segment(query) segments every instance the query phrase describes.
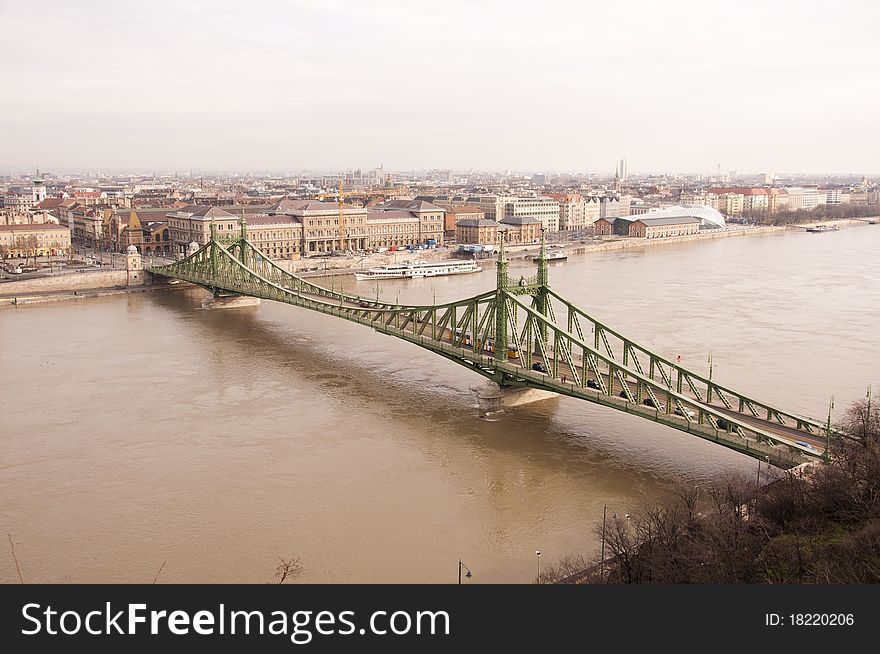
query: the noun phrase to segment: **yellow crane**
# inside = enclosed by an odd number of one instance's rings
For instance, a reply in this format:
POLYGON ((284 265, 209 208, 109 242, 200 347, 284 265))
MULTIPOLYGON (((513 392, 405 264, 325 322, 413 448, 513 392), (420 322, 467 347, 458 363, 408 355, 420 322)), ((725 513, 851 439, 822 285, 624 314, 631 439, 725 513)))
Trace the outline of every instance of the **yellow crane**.
MULTIPOLYGON (((338 222, 337 239, 341 250, 346 250, 346 241, 351 240, 345 233, 344 224, 344 214, 345 196, 356 195, 364 195, 365 197, 373 193, 382 193, 384 190, 372 191, 363 190, 357 191, 344 191, 343 185, 343 181, 340 177, 337 196, 338 198, 338 222)), ((331 197, 331 194, 324 194, 318 195, 321 200, 331 197)))

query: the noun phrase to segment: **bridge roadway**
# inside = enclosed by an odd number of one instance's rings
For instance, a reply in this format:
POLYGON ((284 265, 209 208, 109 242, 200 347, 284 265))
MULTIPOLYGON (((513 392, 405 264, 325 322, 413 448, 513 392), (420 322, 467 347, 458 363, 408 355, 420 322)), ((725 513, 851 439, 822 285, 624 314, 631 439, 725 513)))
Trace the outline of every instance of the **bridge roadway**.
POLYGON ((769 458, 776 466, 791 467, 823 455, 826 424, 779 409, 711 381, 644 348, 588 315, 549 288, 544 242, 536 277, 509 278, 502 243, 495 290, 441 305, 407 306, 340 293, 305 281, 280 268, 246 239, 246 223, 241 223, 241 237, 220 241, 212 222, 210 241, 182 259, 166 265, 147 267, 150 273, 196 283, 217 296, 240 294, 287 303, 368 326, 378 332, 405 340, 446 358, 504 386, 543 389, 605 406, 669 426, 759 459, 769 458), (479 342, 494 343, 496 338, 508 348, 504 357, 479 342), (556 320, 554 302, 560 307, 566 321, 556 320), (586 342, 583 333, 592 331, 594 344, 586 342), (533 370, 533 363, 543 363, 544 370, 533 370))
MULTIPOLYGON (((543 382, 549 387, 562 386, 563 390, 556 388, 549 389, 577 397, 586 395, 595 400, 597 396, 613 400, 622 401, 629 406, 628 412, 652 415, 659 422, 673 421, 679 423, 693 422, 671 410, 662 412, 649 404, 639 405, 631 402, 620 395, 609 397, 588 386, 580 387, 570 381, 575 377, 566 361, 560 360, 558 364, 559 377, 552 378, 549 374, 522 367, 516 359, 511 359, 510 365, 516 366, 516 375, 534 382, 543 382), (564 374, 566 381, 561 381, 564 374)), ((819 455, 824 454, 826 447, 825 439, 820 435, 808 433, 790 426, 757 417, 750 413, 736 411, 719 402, 702 402, 688 389, 683 389, 681 393, 690 399, 695 408, 701 406, 710 407, 716 411, 754 426, 768 433, 793 442, 805 443, 819 455)), ((335 308, 364 309, 364 304, 346 301, 331 301, 325 296, 304 292, 298 292, 301 297, 335 308)), ((473 345, 462 345, 455 342, 454 332, 446 327, 438 340, 451 346, 475 353, 473 345)), ((636 383, 627 381, 632 396, 637 396, 636 383)), ((535 353, 531 360, 547 364, 539 354, 535 353)), ((596 375, 590 370, 587 374, 589 380, 596 382, 596 375)), ((414 334, 417 323, 413 322, 409 331, 414 334)), ((574 363, 583 363, 579 356, 574 363)), ((681 424, 673 425, 681 429, 681 424)), ((715 430, 721 433, 727 430, 715 430)), ((583 368, 578 366, 579 372, 583 368)))

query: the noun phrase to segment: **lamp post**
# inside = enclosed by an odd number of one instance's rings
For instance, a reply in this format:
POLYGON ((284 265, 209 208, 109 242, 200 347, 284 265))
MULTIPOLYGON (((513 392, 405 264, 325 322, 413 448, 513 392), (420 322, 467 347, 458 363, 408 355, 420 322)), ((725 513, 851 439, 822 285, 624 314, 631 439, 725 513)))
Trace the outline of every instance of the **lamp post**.
POLYGON ((709 371, 707 389, 707 403, 711 403, 712 399, 712 387, 711 383, 713 370, 712 355, 710 351, 708 358, 709 367, 709 371))
MULTIPOLYGON (((761 467, 761 460, 759 457, 758 462, 757 471, 756 492, 760 485, 761 467)), ((770 463, 769 465, 770 455, 765 455, 764 459, 766 462, 769 470, 770 463)))
MULTIPOLYGON (((826 449, 824 458, 826 462, 830 462, 831 452, 830 453, 832 424, 832 413, 834 406, 834 396, 832 395, 829 405, 826 429, 826 449)), ((869 399, 870 397, 870 386, 869 388, 869 399)), ((868 407, 870 411, 870 403, 868 407)), ((870 419, 870 414, 867 415, 870 419)))
POLYGON ((472 573, 470 569, 463 563, 460 558, 458 564, 458 584, 462 584, 462 569, 463 567, 466 571, 465 577, 470 578, 472 577, 472 573))
POLYGON ((540 550, 536 550, 537 564, 537 578, 539 584, 540 582, 540 557, 541 553, 540 550))

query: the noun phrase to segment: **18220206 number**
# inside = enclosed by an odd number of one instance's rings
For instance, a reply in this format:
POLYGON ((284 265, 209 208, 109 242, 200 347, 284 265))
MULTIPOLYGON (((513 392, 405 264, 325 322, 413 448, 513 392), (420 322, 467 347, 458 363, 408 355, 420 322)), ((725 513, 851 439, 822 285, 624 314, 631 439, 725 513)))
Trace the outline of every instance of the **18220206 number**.
POLYGON ((852 626, 854 623, 854 614, 847 614, 803 613, 796 614, 790 614, 790 620, 789 624, 793 626, 852 626))

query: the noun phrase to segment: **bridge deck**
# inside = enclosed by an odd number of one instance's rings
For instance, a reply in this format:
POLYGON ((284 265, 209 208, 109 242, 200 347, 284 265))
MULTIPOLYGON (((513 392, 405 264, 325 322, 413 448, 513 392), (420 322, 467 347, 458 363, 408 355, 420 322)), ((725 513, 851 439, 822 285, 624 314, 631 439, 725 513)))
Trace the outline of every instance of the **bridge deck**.
POLYGON ((289 274, 265 257, 243 236, 227 247, 213 237, 209 243, 179 262, 147 269, 152 273, 197 283, 215 293, 242 294, 283 302, 352 321, 421 346, 504 385, 541 388, 619 410, 678 429, 760 459, 769 458, 775 464, 786 468, 824 455, 828 429, 815 420, 787 412, 724 387, 633 343, 554 293, 547 283, 546 260, 540 260, 538 277, 516 281, 507 277, 503 250, 499 262, 497 289, 444 305, 402 306, 329 290, 289 274), (554 316, 554 301, 567 313, 564 326, 554 316), (593 332, 595 342, 588 343, 582 334, 593 332), (497 338, 502 351, 496 355, 492 347, 497 338), (533 370, 533 364, 543 364, 544 370, 533 370), (531 306, 521 297, 531 295, 531 306))

